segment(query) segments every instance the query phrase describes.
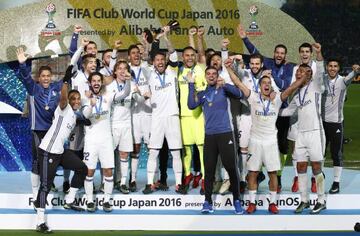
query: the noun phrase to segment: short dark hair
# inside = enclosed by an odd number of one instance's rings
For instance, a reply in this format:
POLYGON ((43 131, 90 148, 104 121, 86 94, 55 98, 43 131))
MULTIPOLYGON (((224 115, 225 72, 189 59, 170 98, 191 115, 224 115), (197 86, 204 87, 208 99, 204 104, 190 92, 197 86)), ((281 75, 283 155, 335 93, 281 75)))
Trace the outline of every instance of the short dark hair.
POLYGON ((312 47, 310 43, 304 42, 306 43, 302 43, 299 47, 298 51, 300 52, 301 48, 309 48, 311 53, 312 53, 312 47))
POLYGON ((81 98, 81 95, 79 91, 74 89, 73 89, 69 91, 68 94, 68 99, 70 99, 70 97, 74 94, 78 94, 81 98))
POLYGON ((253 59, 260 59, 260 62, 263 63, 264 59, 262 55, 260 54, 253 54, 250 56, 250 60, 253 59))
POLYGON ((209 56, 206 61, 206 65, 209 67, 211 63, 211 60, 214 58, 212 57, 219 56, 221 59, 221 53, 220 52, 216 52, 215 50, 215 53, 209 56))
POLYGON ((106 49, 104 52, 103 50, 102 59, 104 59, 105 54, 109 52, 112 52, 112 49, 106 49))
POLYGON ((205 55, 209 54, 207 53, 214 52, 215 54, 215 50, 212 48, 207 48, 205 51, 205 55))
POLYGON ((47 66, 41 66, 38 71, 38 78, 42 72, 47 70, 48 71, 52 74, 52 71, 51 67, 50 67, 46 65, 47 66))
POLYGON ((85 65, 88 63, 91 58, 96 59, 96 57, 94 55, 90 54, 84 54, 86 55, 82 56, 82 64, 85 65))
POLYGON ((341 62, 339 58, 332 57, 328 59, 326 63, 327 65, 331 62, 337 62, 340 68, 341 64, 341 62))
POLYGON ((157 51, 154 55, 153 58, 154 60, 156 56, 160 55, 166 58, 166 54, 165 53, 161 51, 157 51))
POLYGON ((84 48, 85 53, 87 49, 87 46, 90 44, 94 44, 97 49, 97 44, 93 41, 89 41, 89 42, 84 48))
POLYGON ((184 48, 183 49, 183 53, 187 50, 192 50, 196 53, 197 53, 196 49, 192 48, 194 47, 188 46, 184 48))
POLYGON ((140 50, 138 46, 136 45, 138 44, 133 44, 129 46, 127 51, 129 56, 130 54, 130 53, 133 49, 137 49, 140 50))
POLYGON ((207 66, 205 70, 205 73, 209 70, 211 69, 216 70, 216 71, 218 75, 218 71, 215 67, 211 66, 207 66))
POLYGON ((258 84, 261 84, 262 80, 266 78, 270 79, 271 81, 271 78, 269 76, 265 75, 263 76, 261 76, 258 82, 258 84))
POLYGON ((312 69, 311 66, 310 66, 307 64, 303 63, 298 66, 300 67, 308 68, 312 69))
POLYGON ((88 80, 88 82, 91 83, 91 81, 92 77, 96 76, 100 76, 101 80, 101 82, 103 82, 104 76, 99 72, 93 72, 89 75, 88 80))
POLYGON ((287 54, 287 47, 283 44, 279 44, 275 46, 274 51, 275 52, 277 48, 283 48, 285 50, 285 54, 287 54))

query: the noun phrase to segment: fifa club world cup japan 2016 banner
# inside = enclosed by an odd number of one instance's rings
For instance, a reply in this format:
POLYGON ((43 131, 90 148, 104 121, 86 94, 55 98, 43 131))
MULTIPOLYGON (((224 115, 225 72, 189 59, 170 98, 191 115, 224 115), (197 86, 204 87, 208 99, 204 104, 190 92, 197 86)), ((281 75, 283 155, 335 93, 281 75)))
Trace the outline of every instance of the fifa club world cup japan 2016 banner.
POLYGON ((1 16, 0 29, 1 45, 3 49, 0 53, 0 57, 2 61, 16 60, 14 46, 24 45, 27 53, 33 56, 40 56, 67 53, 74 24, 80 24, 84 29, 81 34, 96 42, 100 51, 109 48, 116 39, 121 39, 123 43, 122 48, 126 49, 129 45, 140 41, 141 35, 145 28, 156 29, 167 24, 170 20, 177 20, 180 26, 177 30, 173 30, 169 38, 178 50, 188 45, 188 31, 191 26, 199 27, 203 26, 206 31, 204 36, 205 48, 220 49, 220 39, 229 38, 230 42, 229 49, 235 52, 244 53, 242 41, 238 36, 236 28, 240 21, 247 30, 247 33, 251 40, 260 50, 263 55, 271 57, 275 45, 281 43, 287 45, 289 50, 288 61, 298 62, 297 47, 304 42, 313 42, 313 38, 302 25, 285 13, 278 9, 259 2, 246 0, 138 0, 134 1, 126 0, 105 0, 97 1, 75 0, 55 0, 51 1, 42 1, 0 11, 1 16))
MULTIPOLYGON (((229 51, 248 54, 243 48, 243 43, 236 30, 239 23, 245 28, 248 36, 264 56, 272 57, 274 46, 280 43, 285 44, 288 48, 287 61, 298 62, 298 46, 305 41, 311 43, 315 41, 301 24, 280 10, 255 1, 241 0, 132 0, 103 0, 99 1, 77 0, 54 0, 52 1, 38 1, 17 7, 7 8, 0 11, 0 63, 0 111, 6 110, 0 113, 0 171, 10 171, 29 170, 31 166, 31 143, 29 121, 15 114, 23 111, 25 99, 27 95, 24 85, 18 78, 18 67, 16 55, 16 48, 20 46, 24 48, 25 52, 35 58, 39 57, 62 54, 67 54, 75 24, 83 27, 80 37, 86 37, 97 43, 99 51, 111 48, 115 40, 119 39, 123 42, 122 49, 126 49, 132 44, 140 42, 145 29, 155 31, 173 21, 178 21, 178 29, 171 30, 169 38, 176 49, 181 49, 188 45, 188 35, 190 27, 204 27, 204 48, 212 48, 220 51, 220 42, 224 37, 230 40, 229 51)), ((62 62, 64 68, 52 66, 57 73, 66 71, 62 62)), ((165 49, 165 44, 160 46, 165 49)), ((33 66, 35 72, 37 67, 33 66)))

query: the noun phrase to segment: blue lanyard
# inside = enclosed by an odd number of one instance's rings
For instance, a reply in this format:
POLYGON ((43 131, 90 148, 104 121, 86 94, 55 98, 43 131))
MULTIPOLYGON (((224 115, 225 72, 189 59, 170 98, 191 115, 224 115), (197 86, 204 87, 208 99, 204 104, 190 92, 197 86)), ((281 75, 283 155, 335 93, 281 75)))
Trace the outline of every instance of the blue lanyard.
POLYGON ((51 89, 49 85, 49 90, 45 103, 45 109, 48 110, 49 108, 49 104, 51 99, 51 95, 53 90, 52 87, 51 89))
POLYGON ((96 102, 95 106, 96 114, 99 115, 100 115, 102 104, 103 97, 102 96, 98 96, 100 97, 97 97, 97 101, 99 99, 99 106, 97 106, 98 104, 98 102, 96 102))
MULTIPOLYGON (((139 72, 138 70, 137 76, 134 77, 135 81, 135 82, 137 85, 141 74, 142 69, 140 66, 139 72)), ((135 76, 135 73, 134 74, 135 76)))
POLYGON ((327 82, 331 96, 334 97, 335 95, 335 87, 338 77, 337 75, 333 84, 332 89, 330 85, 330 81, 329 78, 327 82))
POLYGON ((165 85, 165 73, 164 71, 163 78, 161 78, 161 76, 157 71, 156 73, 158 78, 160 82, 162 87, 166 86, 165 85))
POLYGON ((264 116, 268 116, 267 115, 269 112, 271 100, 269 98, 267 105, 265 104, 266 102, 266 100, 263 100, 261 96, 261 93, 259 93, 259 97, 260 101, 261 102, 263 106, 264 116))
POLYGON ((118 82, 119 81, 115 80, 117 84, 118 92, 121 92, 123 89, 123 85, 118 83, 118 82))
POLYGON ((104 67, 108 73, 109 75, 110 77, 112 73, 112 70, 106 66, 104 66, 104 67))
POLYGON ((303 106, 307 92, 308 89, 311 82, 312 82, 311 80, 305 89, 305 91, 303 95, 303 97, 301 100, 301 92, 299 89, 299 95, 298 93, 299 97, 299 100, 300 106, 303 106))
POLYGON ((207 93, 206 93, 205 97, 208 103, 211 104, 213 104, 211 103, 215 100, 214 99, 216 93, 216 89, 215 89, 213 90, 212 90, 207 93), (209 95, 211 96, 208 96, 209 95))
MULTIPOLYGON (((183 81, 188 81, 186 76, 184 76, 182 75, 183 73, 184 67, 181 67, 180 69, 180 73, 178 74, 181 74, 183 78, 185 80, 183 81)), ((194 74, 194 66, 193 66, 190 71, 191 71, 191 74, 194 74)))
POLYGON ((251 76, 253 82, 253 86, 256 93, 257 92, 258 94, 259 90, 258 92, 259 88, 259 84, 257 78, 256 80, 252 74, 252 72, 250 72, 250 76, 251 76))

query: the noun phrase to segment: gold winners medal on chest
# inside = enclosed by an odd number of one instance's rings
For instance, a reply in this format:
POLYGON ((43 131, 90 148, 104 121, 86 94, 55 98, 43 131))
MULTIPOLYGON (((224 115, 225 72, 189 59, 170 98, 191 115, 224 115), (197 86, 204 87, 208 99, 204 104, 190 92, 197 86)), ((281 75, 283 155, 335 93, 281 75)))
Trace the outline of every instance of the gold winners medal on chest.
POLYGON ((45 108, 45 110, 49 110, 49 106, 47 105, 43 108, 45 108))
POLYGON ((214 104, 211 102, 209 102, 208 105, 210 107, 214 104))
POLYGON ((95 119, 100 119, 100 114, 96 114, 95 117, 95 119))

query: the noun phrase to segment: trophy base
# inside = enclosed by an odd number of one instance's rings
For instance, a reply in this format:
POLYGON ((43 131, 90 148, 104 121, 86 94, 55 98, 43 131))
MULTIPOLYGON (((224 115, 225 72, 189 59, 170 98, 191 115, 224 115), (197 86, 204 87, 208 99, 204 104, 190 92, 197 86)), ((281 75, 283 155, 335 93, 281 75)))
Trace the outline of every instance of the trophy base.
POLYGON ((49 37, 54 36, 61 35, 61 32, 57 29, 43 29, 41 32, 41 36, 45 37, 49 37))

